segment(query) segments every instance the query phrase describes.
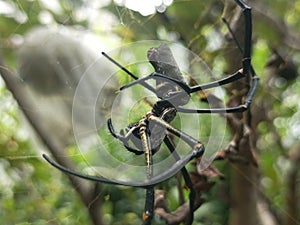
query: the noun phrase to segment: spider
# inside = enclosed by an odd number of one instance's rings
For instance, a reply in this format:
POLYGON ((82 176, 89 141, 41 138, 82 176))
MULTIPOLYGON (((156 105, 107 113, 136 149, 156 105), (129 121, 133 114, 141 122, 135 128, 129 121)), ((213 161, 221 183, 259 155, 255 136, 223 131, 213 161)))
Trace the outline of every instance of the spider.
POLYGON ((234 0, 243 11, 245 23, 245 29, 244 46, 242 48, 236 39, 229 25, 225 22, 243 56, 242 68, 233 74, 223 79, 204 84, 194 86, 190 87, 185 81, 172 55, 171 51, 167 45, 162 45, 157 48, 151 48, 148 52, 148 59, 156 71, 143 78, 139 78, 106 54, 101 53, 119 67, 135 80, 119 89, 122 90, 129 88, 135 85, 141 85, 154 93, 159 99, 153 106, 151 111, 146 114, 139 122, 130 125, 119 133, 115 132, 111 119, 108 120, 108 128, 112 136, 121 141, 127 150, 137 155, 144 154, 145 158, 147 176, 143 182, 132 182, 112 180, 101 177, 85 175, 71 170, 60 165, 44 154, 43 157, 51 164, 58 169, 66 173, 88 180, 110 184, 146 188, 146 198, 143 216, 144 225, 150 225, 154 214, 154 186, 166 180, 181 171, 186 184, 190 191, 189 198, 189 205, 190 209, 186 224, 192 224, 193 220, 194 204, 196 194, 189 174, 185 166, 191 159, 201 157, 205 151, 204 144, 189 135, 175 128, 169 124, 175 117, 177 112, 182 113, 239 113, 248 109, 250 105, 258 85, 258 78, 251 64, 251 53, 252 27, 251 8, 241 0, 234 0), (197 109, 183 108, 189 101, 192 93, 228 84, 243 78, 251 81, 251 85, 245 99, 243 104, 233 107, 225 108, 197 109), (176 161, 169 169, 153 177, 153 156, 160 148, 163 142, 170 151, 176 161), (182 139, 186 144, 190 146, 191 150, 186 156, 180 157, 176 151, 170 135, 174 135, 182 139), (152 87, 146 81, 152 79, 156 81, 156 88, 152 87))

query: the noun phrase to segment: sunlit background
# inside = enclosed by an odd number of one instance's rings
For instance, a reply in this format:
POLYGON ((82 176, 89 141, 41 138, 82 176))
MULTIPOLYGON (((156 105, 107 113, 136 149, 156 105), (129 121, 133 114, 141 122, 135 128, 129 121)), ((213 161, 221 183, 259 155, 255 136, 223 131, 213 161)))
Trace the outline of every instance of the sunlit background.
MULTIPOLYGON (((142 99, 144 89, 140 87, 120 93, 118 88, 133 80, 100 54, 103 50, 139 77, 148 75, 154 70, 147 59, 147 45, 142 43, 151 40, 167 41, 187 80, 192 77, 198 84, 218 79, 233 73, 242 64, 237 45, 232 43, 221 17, 231 19, 235 6, 234 1, 162 0, 100 0, 0 0, 0 50, 6 64, 4 67, 18 77, 20 88, 25 88, 28 94, 24 97, 35 106, 29 110, 46 131, 47 137, 61 148, 56 157, 66 159, 81 172, 123 179, 133 179, 135 174, 124 174, 120 162, 136 165, 144 165, 143 156, 136 157, 111 136, 106 127, 106 118, 114 117, 113 123, 118 131, 129 123, 137 122, 152 106, 142 99), (94 145, 101 139, 101 143, 117 160, 112 163, 100 154, 103 149, 94 145), (188 49, 199 58, 188 57, 181 48, 188 49), (74 115, 74 101, 79 111, 74 115), (109 112, 112 104, 116 114, 109 112), (31 58, 35 53, 40 54, 35 58, 31 58), (96 104, 100 110, 94 110, 96 104), (194 67, 187 66, 194 63, 194 67)), ((300 0, 265 0, 261 1, 249 1, 253 9, 253 65, 261 80, 259 88, 252 105, 253 146, 258 164, 259 177, 254 186, 259 190, 257 200, 258 214, 267 225, 293 225, 299 223, 300 208, 299 191, 300 84, 299 76, 300 58, 299 28, 300 0)), ((118 224, 141 224, 141 215, 145 199, 144 190, 96 184, 84 181, 74 185, 59 171, 47 164, 40 154, 56 155, 45 146, 0 76, 0 216, 2 224, 21 225, 118 224), (84 193, 91 193, 92 198, 83 203, 84 193), (96 216, 91 213, 94 206, 98 212, 96 216), (81 187, 86 191, 80 192, 81 187)), ((215 174, 208 179, 212 188, 202 196, 206 201, 196 212, 194 225, 217 224, 234 225, 230 211, 232 182, 235 175, 228 160, 213 163, 225 177, 225 181, 215 174)), ((223 117, 218 115, 213 119, 204 115, 184 115, 175 120, 174 124, 205 143, 208 157, 229 144, 232 136, 223 117)), ((157 186, 167 192, 167 203, 171 210, 177 209, 181 197, 187 200, 189 191, 185 188, 177 188, 177 179, 171 179, 157 186), (180 196, 178 189, 183 191, 180 196)), ((224 87, 209 92, 228 102, 237 91, 224 87)), ((199 95, 193 95, 192 100, 193 106, 207 107, 206 103, 199 103, 199 95)), ((158 157, 168 157, 166 149, 162 149, 158 157)), ((152 224, 166 224, 157 216, 152 224)), ((179 152, 184 155, 190 150, 182 148, 179 152)), ((147 99, 153 103, 156 99, 152 96, 147 99)), ((190 171, 195 167, 188 165, 190 171)))

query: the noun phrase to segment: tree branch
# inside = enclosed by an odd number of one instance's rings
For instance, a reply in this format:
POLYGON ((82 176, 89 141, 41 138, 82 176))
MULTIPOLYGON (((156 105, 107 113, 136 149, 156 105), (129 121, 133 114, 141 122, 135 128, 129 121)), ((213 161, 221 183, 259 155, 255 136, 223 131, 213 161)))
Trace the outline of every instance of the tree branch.
MULTIPOLYGON (((202 198, 201 194, 209 192, 211 188, 216 184, 208 179, 218 177, 221 179, 225 176, 215 167, 209 162, 207 160, 206 169, 200 169, 199 164, 203 165, 203 163, 206 163, 205 159, 203 157, 195 163, 195 170, 189 173, 192 182, 196 192, 197 193, 193 210, 195 211, 204 203, 204 199, 202 198)), ((177 209, 171 212, 168 207, 165 192, 164 190, 156 190, 155 195, 155 214, 159 216, 166 221, 168 225, 177 225, 186 222, 190 212, 189 203, 190 202, 186 202, 178 207, 177 209)))
MULTIPOLYGON (((18 103, 19 106, 38 135, 42 141, 52 154, 56 161, 60 164, 68 168, 73 169, 74 165, 72 161, 67 157, 61 157, 62 153, 64 149, 64 145, 57 140, 55 140, 47 135, 47 127, 44 126, 42 121, 38 113, 34 110, 31 110, 34 108, 31 102, 27 99, 28 94, 25 89, 24 85, 19 78, 8 69, 3 59, 2 55, 0 55, 0 72, 2 77, 6 84, 7 89, 11 92, 18 103)), ((100 209, 100 199, 95 197, 95 185, 90 185, 83 181, 79 178, 72 176, 68 176, 69 180, 70 180, 73 187, 77 191, 88 210, 94 225, 100 225, 104 224, 102 220, 100 209)), ((48 166, 46 162, 44 166, 48 166)))
POLYGON ((297 178, 299 174, 300 166, 300 144, 298 144, 289 154, 289 159, 291 164, 287 177, 287 189, 288 187, 286 198, 287 207, 287 211, 285 214, 285 220, 284 224, 287 225, 298 225, 299 223, 299 218, 298 214, 299 210, 299 191, 297 178))

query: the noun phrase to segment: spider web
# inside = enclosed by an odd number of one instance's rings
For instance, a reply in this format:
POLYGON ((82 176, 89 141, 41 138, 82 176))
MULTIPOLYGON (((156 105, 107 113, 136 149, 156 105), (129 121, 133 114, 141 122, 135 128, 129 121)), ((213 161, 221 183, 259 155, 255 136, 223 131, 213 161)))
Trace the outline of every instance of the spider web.
MULTIPOLYGON (((116 32, 116 30, 121 29, 120 33, 124 36, 120 39, 114 34, 115 41, 110 41, 110 49, 114 48, 116 42, 121 40, 126 43, 126 42, 145 37, 152 39, 156 39, 158 38, 172 41, 178 39, 178 34, 175 32, 166 30, 163 26, 156 26, 159 28, 155 28, 157 17, 156 19, 157 14, 153 14, 146 17, 141 16, 139 13, 118 5, 105 5, 104 9, 95 2, 83 2, 79 7, 74 6, 74 11, 70 10, 70 12, 62 21, 66 23, 70 20, 84 20, 88 21, 88 28, 93 31, 97 31, 99 25, 94 21, 105 18, 105 22, 101 27, 103 32, 99 35, 103 38, 105 32, 116 32), (97 16, 95 13, 96 9, 101 9, 102 11, 97 16), (90 12, 90 15, 84 17, 82 12, 90 12), (138 32, 143 35, 138 35, 132 34, 129 36, 131 32, 138 32)), ((73 79, 63 77, 57 78, 68 83, 63 90, 53 90, 54 86, 49 85, 52 78, 46 81, 44 86, 38 87, 38 85, 35 86, 36 90, 32 92, 32 88, 28 87, 30 96, 27 98, 32 98, 36 108, 40 112, 45 123, 49 121, 48 125, 49 129, 49 136, 53 136, 59 140, 62 136, 66 145, 73 141, 67 140, 74 126, 78 127, 78 121, 70 121, 70 107, 74 100, 71 95, 74 91, 78 93, 77 97, 83 99, 80 101, 89 101, 85 95, 93 95, 98 94, 96 90, 88 94, 84 93, 88 88, 78 92, 78 85, 75 85, 85 80, 79 78, 84 72, 81 71, 76 75, 76 68, 83 67, 87 60, 83 57, 78 61, 74 60, 71 70, 75 76, 80 76, 76 80, 74 85, 70 84, 73 79), (42 91, 36 95, 35 91, 42 91), (52 126, 54 120, 56 123, 52 126), (70 94, 69 91, 73 92, 70 94)), ((187 44, 188 44, 191 49, 195 43, 202 42, 201 38, 205 37, 206 41, 207 41, 206 48, 194 54, 202 56, 206 54, 206 52, 213 52, 221 49, 222 39, 216 28, 220 27, 220 24, 211 24, 202 29, 200 35, 198 31, 201 16, 200 15, 194 19, 194 23, 190 26, 196 30, 195 34, 187 44)), ((38 16, 41 24, 46 24, 50 27, 54 25, 54 18, 51 18, 51 15, 45 11, 35 11, 35 5, 27 12, 22 4, 18 1, 16 1, 14 7, 17 12, 14 19, 20 23, 17 25, 11 34, 11 40, 18 44, 18 36, 20 40, 22 38, 17 35, 22 29, 23 24, 26 20, 26 14, 29 24, 33 25, 36 23, 30 16, 30 14, 39 13, 38 16)), ((200 61, 197 69, 197 65, 190 68, 185 68, 186 78, 188 81, 191 77, 198 83, 204 83, 220 77, 223 69, 221 60, 208 62, 210 67, 213 66, 213 70, 208 72, 203 70, 201 63, 204 63, 204 60, 200 58, 191 57, 191 60, 200 61)), ((134 72, 139 75, 142 74, 149 74, 150 72, 145 55, 148 47, 152 46, 147 43, 140 43, 138 47, 139 51, 133 52, 134 46, 126 47, 122 50, 118 50, 116 54, 116 58, 125 58, 129 60, 121 62, 125 65, 137 63, 130 60, 137 60, 142 59, 143 63, 139 68, 133 68, 134 72), (121 51, 123 55, 119 56, 121 51)), ((211 132, 202 131, 198 134, 198 125, 194 132, 190 127, 183 130, 191 135, 201 139, 206 145, 210 140, 212 144, 217 140, 224 140, 224 132, 220 132, 217 132, 221 129, 223 131, 225 128, 211 127, 208 125, 199 124, 199 127, 203 126, 206 129, 212 129, 211 132)), ((101 42, 91 35, 91 31, 79 32, 75 30, 75 35, 79 38, 83 37, 83 41, 86 42, 92 43, 94 49, 99 49, 98 53, 100 53, 100 49, 109 50, 109 48, 105 49, 104 45, 99 45, 101 42), (98 42, 97 46, 94 45, 98 42)), ((48 10, 59 12, 62 10, 58 2, 49 5, 44 1, 37 3, 38 4, 48 10)), ((101 116, 91 133, 97 134, 99 127, 103 128, 103 118, 107 118, 107 112, 101 114, 101 116)), ((90 60, 88 63, 92 66, 85 66, 86 71, 94 71, 93 65, 97 60, 101 60, 106 67, 110 62, 103 62, 104 59, 96 56, 95 61, 90 60)), ((135 100, 133 95, 129 93, 129 96, 122 97, 121 103, 124 99, 130 99, 131 102, 140 101, 140 99, 135 100)), ((124 78, 124 75, 118 75, 123 83, 124 84, 130 82, 130 78, 124 78)), ((103 99, 107 98, 110 94, 105 90, 99 94, 103 99)), ((123 126, 118 126, 117 131, 124 127, 131 121, 125 120, 125 122, 119 122, 123 126)), ((111 81, 105 80, 103 87, 106 85, 110 87, 112 93, 113 91, 111 81)), ((222 144, 212 147, 212 151, 209 156, 214 152, 222 147, 222 144)), ((73 31, 66 30, 64 24, 61 28, 63 35, 73 31)), ((21 156, 14 156, 15 159, 19 158, 34 157, 31 155, 25 155, 21 156)), ((207 115, 196 116, 200 120, 207 120, 207 115)), ((78 117, 85 118, 95 118, 92 114, 88 116, 82 116, 82 112, 78 117)), ((181 121, 187 121, 189 116, 181 115, 181 121)), ((101 165, 101 160, 97 160, 102 157, 96 157, 90 156, 97 161, 97 164, 101 165)), ((98 100, 98 98, 87 103, 93 106, 98 100)), ((216 93, 222 96, 224 93, 222 89, 218 89, 216 93)), ((106 141, 105 145, 109 145, 116 140, 106 141)), ((186 2, 178 2, 172 3, 175 5, 185 4, 186 2)), ((164 3, 161 3, 161 5, 157 4, 156 8, 161 9, 164 3)), ((82 125, 91 122, 82 120, 80 123, 82 125)), ((48 37, 48 39, 56 39, 55 35, 48 37)), ((41 33, 34 33, 33 36, 41 36, 41 33)), ((77 138, 77 144, 81 145, 81 140, 77 138)), ((87 150, 83 150, 76 154, 80 155, 87 150)), ((121 155, 128 154, 126 151, 122 151, 121 155)), ((101 85, 98 83, 97 87, 101 90, 101 85)), ((40 158, 40 153, 38 152, 36 157, 40 158)), ((78 103, 82 108, 83 102, 78 103)), ((215 121, 215 119, 210 118, 209 121, 215 121)), ((207 146, 207 152, 209 152, 209 146, 207 146)), ((137 158, 131 155, 129 158, 137 158)), ((89 131, 90 130, 86 130, 87 136, 89 131)), ((33 37, 32 42, 36 42, 33 37)), ((99 112, 94 112, 94 114, 99 114, 99 112)), ((183 62, 183 59, 178 59, 182 62, 183 62)), ((94 150, 100 152, 100 149, 94 150)), ((185 18, 184 14, 181 18, 185 18)), ((105 42, 110 38, 106 38, 105 42)), ((127 104, 127 100, 123 107, 127 104)), ((76 155, 72 149, 74 156, 76 155)), ((130 92, 133 93, 140 93, 138 92, 130 92)), ((140 115, 146 112, 145 110, 140 115)), ((98 79, 92 78, 96 81, 98 79)), ((117 89, 115 85, 115 92, 117 89)), ((56 68, 57 70, 62 68, 56 68)), ((101 104, 105 104, 103 101, 101 104)), ((118 112, 123 109, 119 109, 118 112)), ((184 124, 185 122, 180 122, 184 124)), ((87 126, 91 127, 92 125, 87 126)))
MULTIPOLYGON (((40 115, 40 123, 47 128, 49 137, 61 143, 63 147, 58 158, 71 158, 80 172, 125 180, 141 182, 144 176, 144 157, 131 154, 116 140, 111 137, 105 125, 106 119, 112 117, 116 132, 137 120, 152 108, 146 102, 156 102, 155 96, 138 86, 120 93, 116 91, 119 87, 132 81, 127 75, 121 72, 99 54, 104 50, 139 77, 146 76, 153 70, 146 58, 146 53, 149 47, 157 47, 159 43, 135 43, 142 40, 167 40, 177 61, 181 67, 187 82, 192 78, 200 84, 221 78, 227 71, 227 66, 224 60, 231 52, 235 51, 237 47, 223 49, 225 42, 224 35, 226 31, 220 20, 223 8, 222 1, 175 1, 168 7, 169 2, 156 3, 157 9, 162 11, 167 8, 166 14, 151 14, 144 16, 138 12, 123 7, 121 0, 111 5, 109 1, 88 1, 84 0, 68 1, 42 1, 0 0, 1 49, 9 70, 21 77, 16 57, 18 49, 23 42, 26 33, 36 26, 68 36, 69 40, 61 49, 74 40, 78 45, 75 49, 80 49, 80 44, 84 46, 81 57, 76 51, 68 51, 73 61, 71 67, 72 79, 59 75, 57 79, 44 77, 37 81, 44 82, 45 86, 30 86, 27 79, 23 84, 27 92, 26 99, 30 99, 35 106, 27 110, 40 115), (95 65, 101 61, 105 66, 111 67, 105 79, 97 79, 98 73, 95 65), (209 67, 209 72, 195 58, 186 56, 182 52, 183 46, 196 55, 209 67), (76 91, 78 112, 83 108, 83 113, 72 114, 74 95, 76 91), (67 81, 60 92, 50 83, 59 84, 61 80, 67 81), (88 61, 89 52, 94 52, 93 57, 88 61), (113 113, 106 106, 112 103, 113 113), (86 83, 80 77, 89 77, 86 83), (142 168, 139 173, 133 168, 142 168), (133 42, 138 45, 126 45, 133 42), (187 62, 194 66, 186 66, 187 62)), ((28 223, 48 224, 54 221, 60 224, 62 220, 69 224, 86 224, 87 218, 79 220, 87 213, 70 207, 67 203, 76 201, 70 197, 70 190, 66 190, 62 173, 49 166, 40 155, 45 152, 49 154, 47 147, 40 143, 39 136, 30 125, 11 94, 5 87, 5 83, 1 79, 0 108, 0 124, 1 128, 0 139, 0 184, 1 218, 14 224, 18 224, 30 218, 28 223), (48 196, 54 196, 65 204, 61 207, 48 196), (54 208, 63 208, 63 213, 59 214, 44 203, 46 202, 54 208)), ((207 158, 228 143, 222 116, 198 115, 189 116, 180 114, 172 124, 205 143, 207 158)), ((297 94, 292 93, 295 87, 285 91, 284 95, 293 97, 283 103, 285 113, 296 115, 292 118, 279 117, 273 123, 283 130, 292 125, 287 134, 287 146, 292 145, 299 136, 299 107, 297 94), (286 112, 285 108, 290 108, 290 112, 286 112)), ((174 162, 166 149, 162 148, 155 156, 155 168, 164 171, 174 162)), ((134 205, 138 216, 145 195, 135 192, 140 202, 126 202, 126 198, 122 198, 122 204, 128 206, 134 205)), ((182 157, 190 149, 176 138, 177 149, 182 157)), ((229 98, 223 88, 217 88, 211 92, 225 101, 229 98)), ((199 102, 199 95, 194 95, 190 107, 208 107, 199 102)), ((52 62, 52 68, 63 70, 59 65, 62 59, 53 58, 46 61, 52 62)), ((40 48, 46 52, 45 45, 40 44, 40 48)), ((137 10, 136 3, 132 6, 128 3, 131 8, 137 10)), ((54 36, 48 36, 48 40, 54 40, 54 36)), ((141 222, 129 221, 133 225, 141 222)), ((268 161, 275 156, 268 156, 268 161)), ((274 138, 269 134, 268 139, 274 138)))
MULTIPOLYGON (((180 32, 168 25, 169 21, 178 11, 173 12, 163 25, 159 24, 162 19, 156 14, 152 14, 145 17, 136 12, 117 4, 104 3, 99 5, 98 1, 68 1, 63 7, 58 0, 49 6, 46 1, 34 1, 30 6, 19 1, 0 2, 10 10, 1 13, 1 17, 13 22, 6 36, 4 51, 8 64, 8 69, 13 71, 24 80, 29 99, 34 103, 34 108, 29 110, 37 112, 41 115, 41 122, 45 123, 53 140, 60 140, 63 147, 69 146, 67 150, 62 150, 61 157, 71 157, 77 164, 80 171, 99 174, 105 177, 129 180, 138 179, 142 181, 145 171, 138 173, 136 169, 143 166, 143 156, 138 157, 125 150, 117 141, 110 136, 105 125, 106 118, 112 117, 117 131, 139 118, 151 108, 142 99, 146 96, 150 102, 155 102, 155 96, 151 95, 140 87, 136 87, 121 94, 113 100, 106 100, 110 97, 114 98, 119 86, 133 81, 104 58, 100 56, 101 51, 107 52, 139 77, 147 75, 154 69, 147 63, 146 53, 149 47, 158 47, 160 41, 147 42, 135 42, 141 40, 167 40, 172 49, 175 59, 180 64, 187 82, 192 78, 199 84, 211 81, 222 77, 225 69, 225 65, 221 55, 212 59, 213 54, 221 53, 224 40, 219 30, 223 27, 219 21, 212 19, 213 23, 201 24, 202 13, 192 18, 193 22, 188 28, 193 30, 189 36, 187 31, 180 26, 180 32), (58 77, 56 82, 65 81, 61 90, 54 89, 57 83, 51 84, 54 78, 43 77, 39 82, 43 82, 46 86, 38 86, 33 82, 31 86, 17 69, 19 65, 14 55, 23 41, 29 37, 24 35, 36 26, 41 26, 63 35, 74 37, 74 46, 78 40, 92 52, 93 57, 89 60, 84 57, 90 53, 82 53, 82 57, 76 58, 72 63, 70 70, 73 78, 58 77), (107 77, 100 80, 94 72, 100 73, 101 68, 93 68, 99 62, 110 68, 107 77), (108 103, 112 105, 114 111, 95 111, 95 105, 101 105, 108 103), (91 113, 84 115, 84 111, 77 115, 76 106, 83 107, 91 113), (75 117, 72 122, 72 110, 75 102, 75 117), (88 129, 81 130, 80 126, 88 124, 88 129), (127 168, 129 172, 122 174, 118 172, 127 168), (89 84, 93 84, 95 89, 87 88, 89 84), (180 41, 181 38, 188 39, 187 43, 180 41), (136 45, 123 45, 133 41, 136 45), (88 80, 83 89, 81 85, 88 80), (60 25, 55 23, 58 17, 60 25), (82 66, 85 71, 79 71, 82 66), (84 119, 79 123, 79 117, 84 119), (185 44, 189 49, 184 50, 185 44), (92 120, 85 121, 84 117, 92 120), (97 120, 96 115, 101 115, 97 120), (99 146, 99 136, 101 142, 99 146), (129 171, 132 166, 133 171, 129 171)), ((38 137, 33 139, 34 132, 22 114, 16 111, 17 106, 12 97, 5 89, 4 93, 1 103, 2 122, 7 134, 14 142, 9 141, 5 144, 7 151, 2 150, 2 172, 8 176, 0 183, 3 184, 10 180, 10 185, 6 185, 3 192, 8 192, 21 178, 20 171, 23 164, 30 167, 32 160, 37 160, 47 167, 40 154, 47 151, 40 142, 38 137), (34 141, 33 145, 27 141, 34 141), (20 146, 15 148, 14 143, 20 146), (12 167, 17 164, 16 168, 12 167)), ((179 119, 174 122, 180 129, 203 142, 207 149, 206 153, 209 158, 226 143, 225 122, 221 116, 199 115, 180 115, 179 119), (196 120, 198 125, 194 126, 196 120)), ((174 163, 166 149, 162 149, 156 158, 169 161, 158 161, 157 167, 162 171, 174 163)), ((178 142, 180 156, 184 156, 190 149, 180 143, 180 138, 178 142)), ((63 67, 58 66, 60 59, 49 59, 56 72, 63 67)), ((175 5, 196 4, 195 1, 175 1, 170 7, 175 5)), ((199 107, 199 96, 195 95, 192 102, 188 107, 199 107)), ((215 18, 220 17, 221 11, 210 3, 210 7, 214 8, 215 18)), ((213 93, 223 98, 225 92, 221 87, 213 93)), ((163 4, 168 9, 167 2, 155 7, 163 12, 163 4)), ((182 10, 182 20, 186 19, 188 12, 182 10)), ((55 40, 55 36, 48 36, 48 40, 55 40)), ((25 171, 30 174, 31 169, 26 167, 25 171)), ((210 107, 202 103, 201 107, 210 107)), ((5 84, 0 82, 3 90, 5 84)), ((36 32, 33 39, 39 36, 36 32)), ((75 51, 73 55, 80 55, 75 51)))

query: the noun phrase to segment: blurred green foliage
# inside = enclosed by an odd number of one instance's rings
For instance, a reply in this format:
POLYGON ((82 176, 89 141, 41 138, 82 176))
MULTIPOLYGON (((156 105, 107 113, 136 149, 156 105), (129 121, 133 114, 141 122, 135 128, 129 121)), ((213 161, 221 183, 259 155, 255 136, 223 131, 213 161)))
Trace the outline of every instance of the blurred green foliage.
MULTIPOLYGON (((38 25, 53 27, 61 25, 89 30, 101 36, 109 35, 108 31, 120 37, 121 43, 128 43, 133 41, 154 39, 175 40, 188 47, 201 56, 211 68, 216 78, 221 77, 226 69, 226 65, 223 59, 226 55, 222 50, 223 36, 226 31, 220 19, 224 5, 219 1, 175 1, 167 10, 167 14, 156 14, 145 17, 136 12, 112 2, 98 4, 94 1, 72 0, 56 0, 53 9, 43 1, 33 0, 1 0, 0 5, 4 10, 0 10, 0 47, 9 67, 16 68, 16 50, 26 32, 38 25), (97 20, 105 13, 110 16, 109 30, 101 31, 107 26, 108 20, 97 20)), ((300 116, 299 103, 300 87, 299 76, 291 80, 285 80, 275 74, 267 75, 266 66, 274 48, 283 52, 299 67, 300 61, 299 45, 287 39, 299 36, 300 19, 300 0, 283 1, 279 0, 264 0, 253 9, 273 16, 276 20, 283 21, 288 25, 287 37, 283 37, 283 27, 270 26, 268 20, 264 20, 254 12, 254 34, 253 63, 261 80, 261 85, 254 103, 254 108, 268 100, 267 107, 256 113, 265 113, 267 117, 258 123, 257 130, 260 134, 257 144, 261 174, 262 193, 268 198, 271 205, 280 216, 285 216, 286 176, 289 170, 288 151, 299 142, 300 130, 300 116)), ((38 145, 32 143, 33 131, 29 129, 12 96, 1 80, 0 96, 0 217, 3 224, 11 225, 40 224, 89 224, 90 220, 86 209, 64 175, 44 162, 38 145)), ((104 185, 100 194, 103 199, 103 219, 109 224, 140 224, 142 208, 144 203, 144 190, 129 188, 123 188, 104 185)), ((228 207, 223 195, 227 187, 223 182, 218 181, 213 191, 204 198, 210 199, 197 211, 195 224, 226 224, 228 217, 228 207)), ((106 130, 99 133, 111 151, 121 160, 127 160, 133 156, 119 145, 113 145, 106 130)), ((178 203, 176 185, 174 179, 157 186, 168 190, 168 202, 171 208, 175 209, 178 203)), ((131 116, 131 122, 149 110, 142 103, 135 108, 143 108, 142 113, 135 109, 131 116)), ((209 138, 209 124, 205 123, 201 130, 200 137, 209 138)), ((226 175, 227 164, 220 162, 217 166, 226 175)), ((122 78, 121 84, 129 83, 127 78, 122 78)), ((157 224, 164 224, 159 219, 155 218, 157 224)), ((81 160, 74 158, 75 163, 81 160)), ((134 72, 139 70, 134 68, 134 72)))

